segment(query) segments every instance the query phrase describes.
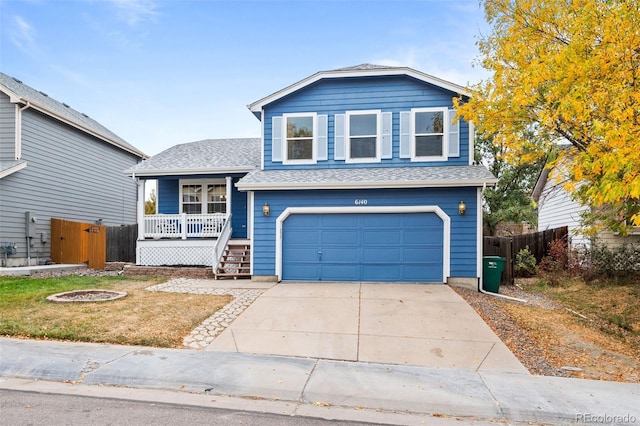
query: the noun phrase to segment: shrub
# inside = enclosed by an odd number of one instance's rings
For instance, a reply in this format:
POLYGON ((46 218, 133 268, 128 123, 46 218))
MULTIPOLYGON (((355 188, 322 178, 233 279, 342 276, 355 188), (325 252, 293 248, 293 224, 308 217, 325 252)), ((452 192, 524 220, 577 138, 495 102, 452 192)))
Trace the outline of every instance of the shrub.
POLYGON ((529 277, 536 274, 536 259, 531 252, 528 246, 525 248, 520 250, 516 255, 514 269, 515 275, 519 277, 529 277))
POLYGON ((543 277, 544 281, 551 285, 559 285, 559 279, 567 272, 569 263, 569 254, 567 241, 563 239, 550 241, 547 253, 548 253, 540 262, 537 267, 538 271, 543 277))

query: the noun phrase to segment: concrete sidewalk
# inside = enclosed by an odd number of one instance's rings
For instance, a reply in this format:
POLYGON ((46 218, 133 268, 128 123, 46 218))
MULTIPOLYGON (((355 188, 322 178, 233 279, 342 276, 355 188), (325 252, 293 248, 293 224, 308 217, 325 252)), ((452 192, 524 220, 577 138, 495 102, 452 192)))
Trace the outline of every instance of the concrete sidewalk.
POLYGON ((162 349, 124 346, 25 340, 2 338, 0 342, 0 388, 55 393, 67 393, 161 402, 181 403, 202 406, 264 411, 284 414, 399 424, 415 424, 438 422, 450 416, 470 422, 538 422, 556 424, 596 421, 617 424, 637 424, 640 420, 640 384, 635 384, 537 376, 501 372, 324 360, 317 359, 205 351, 162 349))
POLYGON ((398 283, 287 283, 278 284, 267 289, 204 350, 306 357, 339 360, 506 372, 528 374, 526 369, 475 311, 454 291, 447 285, 402 284, 398 283))

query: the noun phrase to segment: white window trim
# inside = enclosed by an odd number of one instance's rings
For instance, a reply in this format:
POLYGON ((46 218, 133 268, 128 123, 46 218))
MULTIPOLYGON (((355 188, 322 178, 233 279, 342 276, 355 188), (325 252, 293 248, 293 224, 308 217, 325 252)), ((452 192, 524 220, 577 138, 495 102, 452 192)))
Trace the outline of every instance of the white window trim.
MULTIPOLYGON (((222 185, 226 185, 228 184, 225 179, 207 179, 203 180, 189 179, 179 179, 179 213, 183 213, 183 185, 201 185, 203 189, 203 194, 201 197, 201 214, 206 214, 207 210, 208 201, 206 195, 207 185, 211 184, 222 185)), ((229 205, 229 200, 227 200, 227 209, 229 205)))
POLYGON ((415 108, 411 110, 410 138, 411 142, 411 161, 429 161, 433 162, 438 161, 447 161, 448 157, 449 143, 448 144, 450 125, 448 118, 448 107, 430 107, 428 108, 415 108), (442 112, 443 116, 443 139, 442 156, 416 156, 416 134, 415 129, 416 117, 416 113, 421 113, 424 112, 442 112))
POLYGON ((381 152, 382 148, 381 144, 382 134, 381 110, 364 110, 360 111, 345 111, 345 163, 368 163, 381 162, 381 152), (376 117, 376 157, 362 158, 357 158, 355 159, 351 158, 351 147, 350 124, 350 116, 355 115, 370 115, 375 113, 376 117))
POLYGON ((282 281, 283 259, 282 255, 283 247, 283 243, 282 239, 284 223, 289 216, 293 214, 349 214, 353 213, 357 214, 366 213, 435 213, 443 222, 443 265, 442 274, 444 283, 450 275, 451 218, 438 206, 434 205, 420 205, 416 206, 348 206, 326 207, 288 207, 276 218, 276 242, 275 265, 277 281, 282 281))
POLYGON ((317 113, 307 112, 305 113, 288 113, 282 115, 282 156, 283 164, 295 165, 312 164, 317 164, 318 134, 318 126, 317 113), (300 160, 298 159, 289 159, 288 156, 287 129, 287 119, 290 117, 307 117, 311 116, 313 120, 312 154, 312 158, 300 160))

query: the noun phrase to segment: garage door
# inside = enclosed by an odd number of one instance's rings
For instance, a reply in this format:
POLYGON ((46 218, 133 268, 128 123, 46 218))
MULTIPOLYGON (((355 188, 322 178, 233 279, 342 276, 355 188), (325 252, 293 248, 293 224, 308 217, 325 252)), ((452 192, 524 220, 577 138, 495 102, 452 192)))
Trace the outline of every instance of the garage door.
POLYGON ((435 213, 333 213, 329 214, 293 214, 284 221, 282 239, 282 279, 308 281, 393 281, 416 282, 443 282, 443 221, 435 213))

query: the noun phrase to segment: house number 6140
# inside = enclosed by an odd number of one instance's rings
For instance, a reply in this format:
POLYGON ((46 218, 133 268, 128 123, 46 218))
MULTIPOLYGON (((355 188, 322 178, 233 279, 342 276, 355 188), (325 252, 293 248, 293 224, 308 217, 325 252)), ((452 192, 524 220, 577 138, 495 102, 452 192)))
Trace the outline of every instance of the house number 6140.
POLYGON ((355 205, 367 205, 368 201, 369 200, 363 199, 356 199, 355 201, 355 205))

